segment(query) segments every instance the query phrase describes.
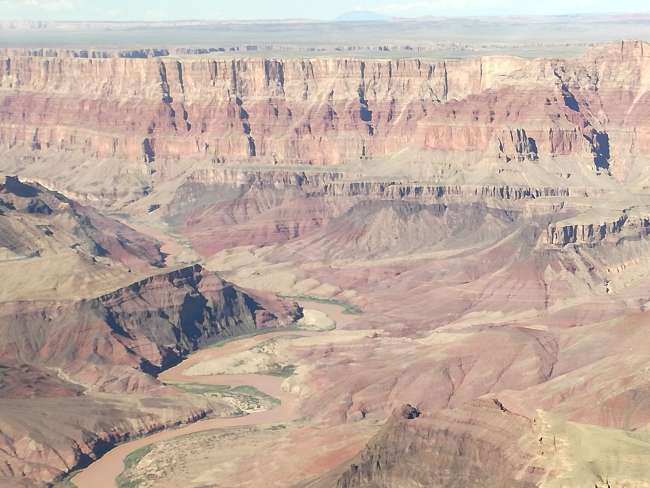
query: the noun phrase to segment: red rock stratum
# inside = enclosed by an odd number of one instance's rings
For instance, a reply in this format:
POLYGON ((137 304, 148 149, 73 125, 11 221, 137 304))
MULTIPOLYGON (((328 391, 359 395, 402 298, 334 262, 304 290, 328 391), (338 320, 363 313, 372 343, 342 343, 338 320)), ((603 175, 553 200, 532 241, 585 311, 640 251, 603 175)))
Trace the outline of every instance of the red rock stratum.
POLYGON ((184 57, 87 59, 6 55, 0 60, 0 142, 6 147, 18 147, 41 151, 81 151, 88 157, 111 157, 151 163, 156 160, 181 159, 250 160, 328 164, 389 155, 407 146, 439 151, 451 151, 497 157, 506 161, 527 160, 566 155, 587 155, 597 167, 625 177, 633 160, 650 148, 648 110, 649 46, 641 42, 622 42, 592 49, 576 60, 530 59, 501 56, 459 61, 433 62, 417 59, 381 60, 338 59, 213 59, 184 57))

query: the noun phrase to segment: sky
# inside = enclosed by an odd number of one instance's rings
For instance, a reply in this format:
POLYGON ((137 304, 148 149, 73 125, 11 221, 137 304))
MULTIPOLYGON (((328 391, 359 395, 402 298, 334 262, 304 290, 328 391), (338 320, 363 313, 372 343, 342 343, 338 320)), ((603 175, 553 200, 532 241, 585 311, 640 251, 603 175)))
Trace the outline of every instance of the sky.
POLYGON ((251 0, 0 0, 0 20, 139 20, 158 21, 195 19, 208 20, 307 18, 324 20, 333 19, 344 13, 357 10, 374 12, 393 17, 488 15, 540 15, 557 14, 650 12, 650 4, 647 0, 477 0, 251 0))

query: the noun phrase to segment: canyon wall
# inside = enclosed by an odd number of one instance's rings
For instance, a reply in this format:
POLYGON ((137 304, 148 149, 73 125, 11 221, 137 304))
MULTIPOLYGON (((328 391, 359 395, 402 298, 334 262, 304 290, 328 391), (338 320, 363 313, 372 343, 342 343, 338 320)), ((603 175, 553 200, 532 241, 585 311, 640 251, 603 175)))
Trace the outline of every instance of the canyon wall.
POLYGON ((0 184, 0 256, 11 259, 22 259, 40 257, 53 257, 60 258, 72 252, 90 259, 94 263, 103 258, 115 262, 120 262, 128 267, 145 272, 153 267, 160 268, 165 266, 165 256, 160 249, 160 243, 113 219, 107 218, 91 207, 81 205, 59 193, 32 182, 26 183, 14 177, 6 177, 4 184, 0 184))
MULTIPOLYGON (((359 214, 353 212, 348 217, 364 225, 375 222, 377 237, 382 241, 403 224, 412 229, 418 227, 412 219, 414 215, 424 216, 441 205, 455 209, 449 215, 455 215, 471 229, 476 222, 465 222, 465 215, 475 215, 477 208, 492 208, 512 210, 511 214, 518 214, 527 203, 546 198, 551 199, 570 198, 575 190, 561 187, 534 187, 499 185, 447 185, 433 183, 346 177, 343 173, 334 171, 256 171, 225 167, 213 170, 196 171, 177 189, 170 201, 155 211, 187 236, 196 252, 205 256, 226 248, 254 244, 262 246, 294 240, 312 233, 314 239, 322 232, 345 236, 344 242, 353 234, 346 224, 336 230, 327 225, 358 206, 359 214), (457 213, 459 207, 466 209, 457 213)), ((423 229, 431 230, 432 234, 413 236, 414 244, 430 245, 438 239, 432 238, 441 223, 421 222, 423 229)), ((342 251, 341 242, 325 251, 342 251)), ((325 235, 320 243, 329 242, 331 236, 325 235)), ((504 220, 509 220, 508 212, 504 212, 504 220)), ((483 216, 476 216, 482 222, 483 216)))
POLYGON ((286 303, 273 297, 252 296, 199 266, 194 265, 144 279, 90 300, 27 303, 23 301, 3 303, 0 309, 0 358, 15 364, 33 364, 50 368, 58 368, 77 381, 96 391, 123 392, 144 392, 156 388, 158 384, 154 379, 157 373, 179 362, 184 356, 210 341, 248 333, 260 328, 289 324, 301 316, 296 304, 286 303))
POLYGON ((641 42, 625 42, 591 50, 578 60, 532 60, 498 56, 459 61, 435 62, 417 59, 367 60, 332 58, 300 59, 231 59, 205 57, 89 58, 22 56, 10 52, 0 57, 0 145, 34 151, 82 151, 86 157, 112 157, 148 163, 184 158, 329 164, 394 154, 406 147, 440 151, 457 151, 515 162, 565 155, 583 156, 600 170, 624 174, 628 159, 650 148, 650 123, 648 115, 650 72, 649 47, 641 42))
POLYGON ((582 217, 560 221, 550 225, 547 231, 547 242, 552 245, 563 246, 570 244, 593 244, 604 240, 608 238, 621 239, 627 238, 636 240, 647 237, 650 232, 650 218, 645 214, 622 212, 620 215, 602 218, 596 216, 589 219, 582 217))
POLYGON ((385 488, 397 486, 442 486, 452 488, 490 488, 494 487, 535 488, 543 478, 544 470, 535 464, 534 453, 533 429, 530 421, 505 410, 498 400, 477 400, 458 409, 441 411, 430 417, 413 418, 403 416, 398 410, 393 414, 382 429, 368 445, 345 469, 331 473, 307 486, 311 488, 385 488))

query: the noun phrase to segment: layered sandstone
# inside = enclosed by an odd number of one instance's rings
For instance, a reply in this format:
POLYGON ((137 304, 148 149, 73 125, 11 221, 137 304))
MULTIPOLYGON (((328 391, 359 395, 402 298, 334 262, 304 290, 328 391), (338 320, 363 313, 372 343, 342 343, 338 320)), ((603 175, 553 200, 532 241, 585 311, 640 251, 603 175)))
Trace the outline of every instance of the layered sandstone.
POLYGON ((0 187, 0 260, 16 260, 45 257, 60 258, 67 254, 74 254, 81 259, 95 263, 100 260, 118 263, 143 271, 164 266, 165 256, 160 249, 160 243, 115 220, 106 217, 91 207, 82 205, 59 193, 50 190, 36 183, 24 182, 17 178, 8 176, 0 187))
POLYGON ((349 176, 345 173, 334 171, 313 172, 284 170, 263 171, 224 167, 216 169, 201 169, 194 171, 177 191, 173 206, 181 202, 196 201, 196 193, 200 194, 211 187, 264 190, 284 190, 297 191, 305 195, 328 197, 354 197, 387 200, 412 200, 420 202, 433 202, 445 197, 454 197, 474 199, 489 198, 509 200, 532 199, 540 197, 568 197, 572 195, 571 188, 564 186, 531 186, 500 184, 454 184, 442 184, 426 181, 414 181, 407 179, 349 176))
POLYGON ((617 215, 605 216, 599 215, 597 210, 580 215, 575 218, 563 220, 550 225, 547 232, 547 240, 550 245, 563 246, 569 244, 591 244, 599 242, 611 237, 619 239, 626 238, 637 239, 647 237, 650 233, 650 218, 646 212, 639 212, 636 208, 629 211, 624 211, 617 215))
POLYGON ((0 50, 0 53, 6 56, 23 56, 34 57, 57 58, 78 58, 99 59, 116 57, 119 58, 144 58, 168 56, 170 53, 168 49, 162 48, 151 48, 120 50, 75 49, 45 48, 30 49, 26 48, 5 48, 0 50))
POLYGON ((49 485, 75 469, 84 467, 116 445, 132 438, 176 426, 181 423, 198 421, 213 412, 228 411, 225 405, 202 398, 182 395, 172 390, 149 396, 128 395, 110 397, 81 392, 82 388, 59 378, 51 371, 37 370, 38 382, 34 382, 34 378, 28 371, 16 373, 15 369, 7 372, 15 375, 16 382, 22 382, 20 390, 7 391, 1 384, 2 397, 0 401, 2 433, 0 456, 0 485, 35 488, 49 485), (32 388, 37 396, 30 395, 32 388))
POLYGON ((544 476, 544 470, 535 464, 534 433, 532 420, 518 416, 506 410, 499 401, 485 400, 477 401, 458 410, 442 411, 431 416, 416 418, 405 418, 399 410, 393 414, 381 431, 342 473, 332 473, 309 487, 331 487, 344 488, 412 486, 442 486, 450 488, 500 488, 506 486, 514 488, 535 488, 544 476))
POLYGON ((301 417, 340 428, 383 422, 393 409, 409 400, 425 414, 393 417, 365 451, 316 485, 346 488, 393 486, 535 486, 554 476, 566 485, 606 486, 608 476, 624 487, 649 478, 647 357, 649 217, 643 166, 647 126, 647 45, 627 42, 598 48, 575 60, 527 60, 505 57, 448 62, 335 59, 289 60, 159 57, 143 58, 5 55, 0 62, 0 142, 21 171, 52 165, 43 180, 60 170, 88 198, 99 198, 124 218, 151 230, 173 249, 204 256, 213 268, 230 270, 224 278, 197 265, 160 271, 166 260, 158 242, 40 185, 9 178, 0 189, 0 270, 12 278, 3 288, 25 288, 20 296, 0 294, 0 381, 3 441, 0 476, 41 481, 88 462, 119 440, 208 414, 212 404, 177 398, 154 379, 158 373, 213 340, 289 323, 301 314, 294 304, 240 286, 264 289, 286 296, 312 295, 353 304, 357 320, 336 319, 337 332, 300 338, 282 351, 294 374, 284 385, 299 396, 301 417), (82 297, 68 293, 70 287, 83 289, 79 276, 93 273, 99 277, 82 297), (571 434, 537 416, 540 409, 567 420, 571 434), (358 163, 317 170, 282 163, 335 164, 352 160, 358 163), (74 407, 80 425, 70 425, 58 413, 74 407), (414 153, 424 176, 409 173, 414 153), (67 277, 68 289, 48 280, 54 275, 67 277), (583 455, 579 453, 595 439, 607 441, 583 455), (108 286, 103 274, 109 269, 119 284, 108 286), (449 168, 453 178, 440 178, 439 169, 449 168), (124 188, 139 187, 140 200, 124 188), (23 411, 31 408, 30 423, 24 424, 23 411), (34 291, 46 281, 49 294, 34 291), (386 171, 402 163, 405 171, 386 171))
POLYGON ((0 60, 0 142, 6 147, 17 147, 36 152, 79 150, 89 157, 112 157, 151 164, 163 160, 183 158, 296 162, 330 164, 392 154, 407 146, 439 151, 458 151, 516 163, 564 155, 580 156, 599 170, 625 176, 629 162, 648 148, 647 94, 649 66, 647 45, 637 42, 624 42, 593 50, 576 60, 530 60, 508 57, 488 57, 466 61, 432 62, 416 59, 384 60, 334 59, 225 59, 169 57, 138 59, 116 58, 52 58, 6 55, 0 60))
MULTIPOLYGON (((532 187, 508 185, 453 185, 384 178, 354 178, 341 172, 331 171, 313 172, 281 170, 271 171, 245 170, 225 167, 220 169, 195 171, 176 191, 173 198, 159 211, 172 223, 179 226, 198 252, 207 256, 216 251, 240 245, 266 245, 294 240, 313 233, 334 233, 345 242, 352 241, 342 229, 357 229, 356 222, 350 227, 342 221, 357 215, 356 220, 362 223, 364 218, 375 220, 374 209, 397 209, 396 220, 388 213, 378 216, 373 233, 386 251, 390 249, 390 237, 400 228, 407 226, 409 235, 428 238, 412 239, 412 250, 432 245, 439 240, 432 237, 447 234, 445 218, 435 223, 426 218, 418 229, 417 219, 427 214, 418 209, 432 209, 434 215, 450 204, 462 210, 449 212, 458 237, 463 222, 476 231, 480 226, 466 216, 477 214, 476 209, 490 207, 509 207, 517 214, 526 203, 546 198, 569 198, 575 190, 559 186, 532 187), (338 230, 327 225, 337 219, 341 222, 338 230)), ((331 243, 332 236, 314 234, 311 240, 331 243)), ((506 212, 494 211, 503 215, 495 220, 505 222, 513 219, 506 212)), ((344 247, 331 246, 326 253, 345 252, 344 247)))
POLYGON ((262 294, 252 296, 197 264, 149 277, 95 298, 76 301, 17 301, 0 304, 0 423, 3 433, 0 443, 0 483, 19 482, 27 486, 38 486, 90 462, 121 441, 185 422, 195 421, 214 411, 228 412, 228 404, 198 396, 187 396, 170 387, 163 386, 156 378, 158 373, 177 363, 189 353, 210 342, 266 328, 292 324, 302 313, 295 304, 262 294))
POLYGON ((0 310, 0 326, 2 338, 0 342, 0 357, 11 363, 32 363, 60 369, 84 384, 100 391, 125 392, 147 391, 156 385, 152 376, 178 362, 183 356, 209 341, 253 331, 258 328, 291 323, 299 314, 295 307, 273 299, 256 299, 229 283, 195 265, 144 279, 94 299, 75 302, 10 302, 3 304, 0 310))

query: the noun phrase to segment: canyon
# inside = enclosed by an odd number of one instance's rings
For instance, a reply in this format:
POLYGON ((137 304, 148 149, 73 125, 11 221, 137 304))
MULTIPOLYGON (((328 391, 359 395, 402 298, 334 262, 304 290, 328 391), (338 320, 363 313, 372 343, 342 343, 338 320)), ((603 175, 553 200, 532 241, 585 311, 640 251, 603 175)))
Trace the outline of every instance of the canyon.
POLYGON ((466 55, 459 59, 436 59, 413 52, 311 53, 303 48, 238 51, 228 46, 0 46, 0 319, 0 485, 11 487, 125 486, 249 486, 367 488, 435 486, 453 487, 634 488, 650 487, 650 384, 646 330, 650 317, 650 164, 650 44, 627 40, 581 47, 575 56, 466 55))
POLYGON ((0 86, 3 96, 0 142, 8 148, 28 148, 36 151, 77 151, 86 157, 140 160, 142 170, 159 171, 157 160, 200 159, 228 162, 249 159, 273 163, 338 164, 350 160, 388 156, 407 146, 437 152, 460 151, 471 160, 495 156, 508 162, 591 154, 596 168, 626 178, 634 158, 648 148, 644 123, 647 59, 642 42, 624 42, 604 48, 594 48, 575 61, 530 59, 500 56, 458 61, 326 59, 278 59, 110 58, 77 58, 45 52, 43 56, 4 55, 0 64, 0 86))

